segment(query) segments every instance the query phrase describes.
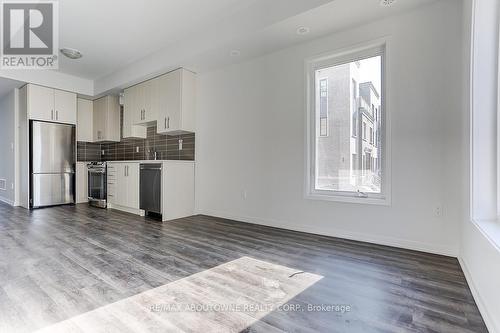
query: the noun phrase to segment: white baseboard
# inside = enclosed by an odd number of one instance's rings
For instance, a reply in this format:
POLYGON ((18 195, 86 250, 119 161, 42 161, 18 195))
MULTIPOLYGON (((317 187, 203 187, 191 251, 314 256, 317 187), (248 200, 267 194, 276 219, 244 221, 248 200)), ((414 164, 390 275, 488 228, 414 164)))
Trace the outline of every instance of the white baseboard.
POLYGON ((14 201, 12 201, 12 200, 1 197, 0 196, 0 201, 10 205, 13 206, 14 206, 14 201))
POLYGON ((454 257, 458 257, 458 249, 455 249, 437 244, 427 243, 415 241, 362 233, 336 229, 325 230, 314 226, 304 226, 292 225, 286 222, 270 219, 264 219, 252 217, 235 215, 226 212, 207 210, 196 210, 196 214, 200 214, 234 220, 242 222, 256 224, 302 232, 340 238, 388 246, 412 250, 454 257))
POLYGON ((145 214, 144 210, 137 209, 108 203, 107 205, 107 209, 113 209, 122 211, 133 214, 141 216, 145 216, 145 214))
POLYGON ((459 256, 458 259, 461 267, 466 279, 475 301, 481 314, 489 332, 492 333, 500 333, 500 323, 497 323, 488 311, 486 306, 483 300, 478 291, 471 274, 468 268, 467 264, 465 260, 459 256))

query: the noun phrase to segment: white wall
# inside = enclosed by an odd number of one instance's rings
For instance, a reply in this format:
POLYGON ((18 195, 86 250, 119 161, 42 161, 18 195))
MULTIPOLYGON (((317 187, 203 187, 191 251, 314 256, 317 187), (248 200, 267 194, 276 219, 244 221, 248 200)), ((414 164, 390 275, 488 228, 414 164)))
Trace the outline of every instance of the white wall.
POLYGON ((196 204, 197 212, 309 232, 350 238, 427 251, 454 255, 458 254, 459 225, 461 216, 464 154, 462 97, 462 12, 461 1, 444 0, 409 13, 329 36, 242 63, 199 75, 198 79, 196 204), (392 148, 392 203, 390 207, 304 200, 304 149, 305 117, 304 58, 390 35, 391 43, 388 80, 391 86, 392 148), (437 206, 443 206, 443 215, 438 217, 433 214, 437 206), (246 200, 242 194, 245 189, 247 194, 246 200))
POLYGON ((14 89, 7 95, 0 99, 0 179, 6 179, 6 190, 0 190, 0 201, 3 201, 13 205, 15 201, 15 180, 16 176, 15 167, 15 147, 17 104, 17 96, 18 90, 14 89))
MULTIPOLYGON (((460 262, 476 301, 490 332, 500 332, 500 248, 488 232, 500 231, 499 221, 493 222, 484 220, 495 220, 497 215, 497 189, 496 185, 497 171, 496 151, 497 147, 497 104, 497 80, 496 73, 498 54, 498 16, 499 4, 497 0, 464 0, 464 7, 464 98, 465 114, 472 117, 464 133, 472 133, 472 148, 470 152, 471 168, 467 168, 463 178, 471 181, 471 186, 466 186, 464 192, 471 195, 466 199, 471 205, 464 205, 464 215, 461 233, 460 262), (488 225, 488 230, 484 229, 488 225)), ((463 163, 468 166, 469 159, 463 163)))

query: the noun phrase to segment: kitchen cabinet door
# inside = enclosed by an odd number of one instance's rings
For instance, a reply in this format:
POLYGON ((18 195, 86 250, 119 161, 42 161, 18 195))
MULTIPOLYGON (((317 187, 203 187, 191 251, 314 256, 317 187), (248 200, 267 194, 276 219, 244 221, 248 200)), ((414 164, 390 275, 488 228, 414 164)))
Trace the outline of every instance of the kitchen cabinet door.
POLYGON ((54 121, 55 116, 54 111, 54 89, 35 85, 29 84, 27 88, 27 98, 28 118, 30 119, 46 121, 54 121))
POLYGON ((104 136, 106 141, 110 141, 119 142, 121 139, 120 116, 120 109, 119 100, 118 96, 106 96, 106 111, 105 109, 106 117, 106 123, 105 134, 104 136))
POLYGON ((87 162, 77 162, 76 173, 76 203, 84 203, 88 202, 88 177, 87 162))
POLYGON ((130 105, 132 112, 132 124, 137 125, 143 123, 143 113, 145 106, 145 89, 144 84, 139 84, 130 88, 129 88, 131 95, 131 105, 130 105))
POLYGON ((115 167, 116 172, 115 197, 114 204, 126 207, 127 205, 127 190, 126 167, 126 163, 112 163, 115 167))
POLYGON ((124 206, 135 209, 139 209, 139 177, 140 179, 139 172, 139 163, 128 163, 125 165, 126 169, 126 190, 124 191, 126 194, 126 202, 124 206))
POLYGON ((94 129, 94 142, 111 142, 109 141, 120 142, 120 108, 117 96, 106 96, 93 101, 94 108, 93 115, 94 119, 93 123, 94 129))
POLYGON ((180 127, 179 121, 181 109, 181 72, 178 70, 167 74, 160 77, 160 82, 159 84, 161 93, 159 105, 159 115, 157 125, 157 133, 167 133, 180 127))
POLYGON ((106 117, 106 102, 104 98, 100 98, 93 102, 93 138, 95 142, 104 141, 105 139, 106 117))
POLYGON ((77 98, 77 141, 88 142, 93 142, 93 101, 77 98))
POLYGON ((77 116, 77 95, 74 93, 64 91, 55 89, 54 92, 54 114, 56 122, 71 124, 76 124, 77 116))
POLYGON ((142 84, 144 86, 143 90, 144 94, 144 106, 143 110, 142 123, 146 124, 157 120, 158 114, 160 93, 159 92, 159 87, 160 81, 156 78, 151 80, 147 81, 142 84))
POLYGON ((146 138, 147 132, 146 127, 139 125, 134 125, 140 122, 140 117, 141 113, 137 104, 136 95, 136 86, 129 88, 125 89, 124 94, 124 102, 122 136, 124 138, 146 138))
POLYGON ((159 108, 157 124, 157 132, 161 134, 179 134, 185 132, 194 132, 195 128, 195 74, 182 68, 166 74, 160 77, 159 92, 159 108))

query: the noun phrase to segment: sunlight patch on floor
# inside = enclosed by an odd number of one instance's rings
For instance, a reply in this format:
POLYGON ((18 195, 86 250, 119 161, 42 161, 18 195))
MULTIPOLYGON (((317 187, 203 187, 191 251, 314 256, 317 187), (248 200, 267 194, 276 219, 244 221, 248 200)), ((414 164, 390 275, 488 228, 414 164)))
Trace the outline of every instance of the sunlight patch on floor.
POLYGON ((276 310, 300 293, 320 280, 322 276, 247 257, 243 257, 235 260, 153 289, 147 291, 68 319, 37 331, 45 333, 52 332, 171 332, 192 331, 213 332, 238 332, 248 327, 269 313, 276 310))

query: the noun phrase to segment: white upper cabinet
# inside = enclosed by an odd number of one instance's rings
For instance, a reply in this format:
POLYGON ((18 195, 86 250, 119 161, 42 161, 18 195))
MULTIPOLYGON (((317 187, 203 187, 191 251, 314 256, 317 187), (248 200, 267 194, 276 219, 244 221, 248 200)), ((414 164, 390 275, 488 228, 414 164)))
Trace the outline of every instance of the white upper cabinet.
POLYGON ((195 132, 195 100, 196 78, 194 73, 181 68, 175 71, 166 74, 158 78, 160 80, 159 89, 160 93, 158 117, 157 122, 157 132, 161 134, 178 134, 186 132, 195 132))
POLYGON ((77 116, 77 96, 73 93, 31 84, 28 84, 27 91, 27 100, 28 118, 30 119, 63 123, 76 124, 77 116))
POLYGON ((146 126, 134 125, 140 122, 141 112, 137 102, 138 96, 137 86, 133 86, 133 87, 125 89, 124 96, 124 102, 123 121, 122 134, 123 138, 146 138, 146 126))
POLYGON ((93 135, 93 101, 77 98, 77 141, 88 142, 94 142, 93 135))
POLYGON ((54 117, 54 96, 53 89, 35 85, 29 84, 27 88, 27 99, 28 117, 29 119, 42 120, 52 121, 54 117))
POLYGON ((64 123, 76 124, 77 118, 77 95, 73 93, 68 92, 59 90, 54 90, 54 106, 56 121, 64 123))
POLYGON ((155 122, 157 120, 159 107, 160 97, 160 82, 158 78, 153 79, 143 83, 145 100, 143 116, 142 122, 147 123, 155 122))
POLYGON ((117 96, 106 96, 93 101, 93 142, 113 141, 120 142, 120 106, 117 96))
POLYGON ((159 103, 159 89, 157 80, 153 79, 133 86, 125 90, 125 108, 131 121, 131 125, 146 125, 157 120, 157 115, 159 103))
POLYGON ((146 126, 156 123, 158 134, 181 134, 185 132, 195 132, 195 101, 196 75, 182 68, 125 89, 124 94, 123 137, 126 138, 131 137, 146 138, 146 126))

